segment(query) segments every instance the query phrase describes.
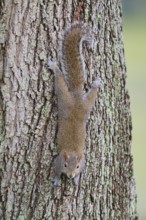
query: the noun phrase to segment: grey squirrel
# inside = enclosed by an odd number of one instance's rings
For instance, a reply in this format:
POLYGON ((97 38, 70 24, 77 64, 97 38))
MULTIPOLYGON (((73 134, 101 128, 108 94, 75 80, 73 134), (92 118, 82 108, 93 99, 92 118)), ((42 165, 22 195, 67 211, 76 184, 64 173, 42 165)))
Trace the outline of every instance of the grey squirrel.
POLYGON ((57 95, 58 109, 58 126, 57 143, 58 155, 55 160, 54 165, 54 179, 53 177, 54 186, 58 186, 60 181, 60 177, 62 173, 66 174, 68 178, 73 178, 75 184, 78 185, 79 176, 85 164, 84 149, 85 144, 86 126, 86 122, 88 118, 90 112, 95 101, 97 93, 97 88, 100 83, 98 79, 92 83, 91 88, 88 92, 84 92, 83 88, 84 84, 84 74, 83 65, 81 57, 82 55, 81 47, 83 41, 88 42, 89 36, 88 29, 84 27, 83 23, 73 23, 70 28, 66 30, 62 41, 61 51, 62 51, 61 71, 57 65, 49 59, 48 63, 48 67, 54 72, 55 76, 55 90, 57 95))

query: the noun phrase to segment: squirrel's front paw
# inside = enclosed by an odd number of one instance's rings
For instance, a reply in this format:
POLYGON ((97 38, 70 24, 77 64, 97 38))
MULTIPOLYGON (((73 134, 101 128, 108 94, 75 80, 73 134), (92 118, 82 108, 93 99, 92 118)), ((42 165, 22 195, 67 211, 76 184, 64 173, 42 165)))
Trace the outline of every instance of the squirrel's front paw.
POLYGON ((51 60, 51 57, 49 57, 47 61, 48 68, 52 70, 54 70, 56 67, 56 63, 51 60))
POLYGON ((61 185, 61 179, 58 177, 56 176, 52 178, 52 183, 54 187, 57 187, 61 185))
POLYGON ((77 175, 73 178, 73 181, 75 186, 78 186, 79 182, 80 175, 79 174, 77 175))

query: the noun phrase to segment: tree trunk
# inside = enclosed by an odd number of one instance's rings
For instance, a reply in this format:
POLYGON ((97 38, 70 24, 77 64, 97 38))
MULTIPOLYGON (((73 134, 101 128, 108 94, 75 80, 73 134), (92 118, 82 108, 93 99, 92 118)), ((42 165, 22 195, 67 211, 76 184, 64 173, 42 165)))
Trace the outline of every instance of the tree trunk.
POLYGON ((0 162, 1 166, 0 179, 1 186, 0 193, 0 220, 15 220, 19 219, 32 220, 70 219, 99 220, 137 220, 135 183, 133 175, 133 159, 131 155, 131 133, 132 129, 129 96, 125 87, 126 72, 122 37, 121 4, 120 0, 95 1, 89 0, 85 3, 77 1, 51 1, 5 0, 0 3, 0 71, 1 88, 0 93, 0 162), (56 146, 57 116, 56 99, 54 91, 54 77, 45 65, 48 55, 59 61, 58 51, 59 39, 65 26, 77 19, 91 24, 93 33, 93 51, 83 50, 86 66, 87 85, 89 85, 98 74, 102 80, 102 85, 97 99, 87 124, 87 132, 85 152, 86 166, 80 178, 79 186, 75 188, 67 178, 63 177, 61 187, 53 188, 51 182, 54 157, 57 153, 56 146))

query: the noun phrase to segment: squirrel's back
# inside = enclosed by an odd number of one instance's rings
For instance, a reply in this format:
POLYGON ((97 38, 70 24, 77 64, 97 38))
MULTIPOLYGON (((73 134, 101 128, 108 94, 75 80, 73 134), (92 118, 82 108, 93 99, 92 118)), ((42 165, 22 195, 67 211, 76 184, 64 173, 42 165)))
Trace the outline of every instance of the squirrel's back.
POLYGON ((82 43, 84 41, 88 41, 88 35, 89 35, 86 27, 81 23, 73 23, 70 28, 65 32, 62 43, 62 55, 63 53, 62 62, 62 66, 63 70, 67 73, 67 83, 70 91, 74 93, 81 94, 81 91, 83 87, 84 81, 84 73, 82 57, 81 49, 82 43))

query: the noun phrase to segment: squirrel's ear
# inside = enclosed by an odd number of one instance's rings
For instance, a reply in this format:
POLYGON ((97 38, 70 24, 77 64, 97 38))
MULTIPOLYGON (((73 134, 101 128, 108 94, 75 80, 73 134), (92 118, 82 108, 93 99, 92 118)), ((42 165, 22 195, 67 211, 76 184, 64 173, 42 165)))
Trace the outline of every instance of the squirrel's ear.
POLYGON ((65 151, 63 155, 66 162, 67 158, 68 160, 68 155, 66 151, 65 151))

